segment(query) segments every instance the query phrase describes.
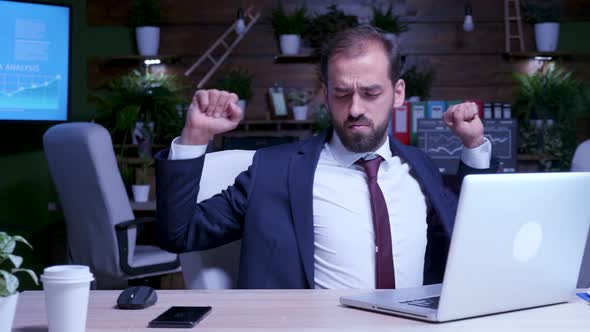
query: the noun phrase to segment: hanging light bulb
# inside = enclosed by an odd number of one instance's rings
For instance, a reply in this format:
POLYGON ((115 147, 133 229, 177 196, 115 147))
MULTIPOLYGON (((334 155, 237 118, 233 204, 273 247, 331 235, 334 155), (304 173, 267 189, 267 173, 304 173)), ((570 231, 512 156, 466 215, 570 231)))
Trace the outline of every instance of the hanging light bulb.
POLYGON ((474 24, 472 14, 472 8, 470 4, 465 5, 465 16, 463 24, 463 30, 467 32, 470 32, 474 30, 474 24))
POLYGON ((243 9, 241 8, 239 8, 237 14, 237 22, 235 26, 235 31, 238 35, 242 34, 245 30, 245 25, 243 9))

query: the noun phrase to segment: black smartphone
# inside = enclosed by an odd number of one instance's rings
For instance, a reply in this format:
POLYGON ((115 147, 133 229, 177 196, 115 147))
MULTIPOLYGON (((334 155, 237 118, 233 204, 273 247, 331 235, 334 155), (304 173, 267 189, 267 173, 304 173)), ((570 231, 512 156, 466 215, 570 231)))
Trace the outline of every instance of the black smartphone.
POLYGON ((212 307, 208 306, 201 307, 187 306, 173 306, 148 323, 150 327, 158 328, 162 327, 183 328, 192 328, 212 311, 212 307))

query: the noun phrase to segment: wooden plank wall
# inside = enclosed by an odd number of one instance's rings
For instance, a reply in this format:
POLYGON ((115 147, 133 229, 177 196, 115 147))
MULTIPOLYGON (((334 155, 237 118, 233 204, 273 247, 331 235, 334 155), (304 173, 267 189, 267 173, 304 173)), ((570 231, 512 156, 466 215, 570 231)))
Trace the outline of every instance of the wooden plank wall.
MULTIPOLYGON (((480 99, 486 101, 512 102, 514 91, 513 72, 526 70, 531 64, 530 60, 507 60, 502 57, 504 41, 503 0, 471 0, 476 30, 468 34, 462 30, 465 0, 392 0, 395 10, 409 26, 410 30, 401 36, 401 51, 406 55, 406 67, 415 64, 420 68, 432 68, 437 72, 431 99, 480 99)), ((242 67, 254 74, 255 95, 246 114, 247 119, 265 119, 268 115, 265 90, 276 81, 286 87, 302 87, 317 88, 317 64, 276 64, 273 58, 279 51, 268 17, 278 0, 218 0, 214 1, 174 0, 162 0, 162 20, 160 54, 179 55, 179 60, 165 69, 169 72, 182 74, 233 21, 237 8, 241 5, 253 4, 263 13, 259 23, 251 30, 218 73, 210 82, 214 83, 231 67, 242 67)), ((88 24, 95 25, 127 25, 127 16, 132 0, 87 0, 88 24)), ((90 58, 88 64, 88 88, 95 88, 114 76, 128 71, 137 62, 98 58, 90 58)), ((335 3, 348 13, 353 13, 366 20, 370 17, 370 8, 359 1, 318 0, 307 2, 311 12, 323 12, 326 6, 335 3)), ((584 1, 578 0, 564 1, 564 20, 590 20, 590 14, 584 1)), ((575 58, 563 63, 576 71, 580 79, 587 82, 590 77, 587 59, 575 58)), ((524 23, 526 50, 534 50, 532 27, 524 23)), ((202 73, 195 73, 184 81, 189 86, 195 86, 202 73)), ((282 0, 286 7, 290 8, 302 1, 282 0)))

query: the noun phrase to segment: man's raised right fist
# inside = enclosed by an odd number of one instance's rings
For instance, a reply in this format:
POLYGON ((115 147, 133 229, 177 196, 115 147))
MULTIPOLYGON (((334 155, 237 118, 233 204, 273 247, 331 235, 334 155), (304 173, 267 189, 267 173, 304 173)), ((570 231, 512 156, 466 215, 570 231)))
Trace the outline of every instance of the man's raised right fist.
POLYGON ((238 96, 234 93, 224 91, 214 90, 199 90, 194 94, 186 116, 186 121, 180 139, 180 144, 193 145, 203 145, 208 143, 212 139, 214 135, 226 132, 234 129, 240 121, 243 110, 237 106, 238 96))

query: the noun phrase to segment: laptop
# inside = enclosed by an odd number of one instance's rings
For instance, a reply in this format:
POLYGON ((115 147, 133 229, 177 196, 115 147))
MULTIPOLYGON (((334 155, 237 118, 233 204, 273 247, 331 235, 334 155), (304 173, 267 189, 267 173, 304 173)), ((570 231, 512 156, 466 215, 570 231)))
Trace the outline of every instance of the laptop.
POLYGON ((448 257, 443 283, 412 288, 374 291, 370 293, 340 297, 340 303, 347 306, 434 322, 442 322, 566 302, 574 296, 590 223, 590 173, 524 173, 520 174, 502 174, 468 175, 463 182, 448 257))

